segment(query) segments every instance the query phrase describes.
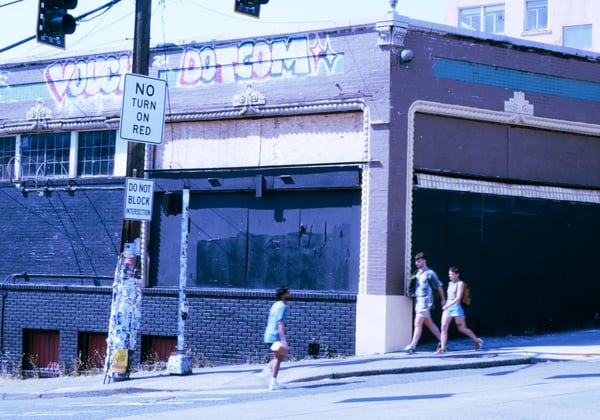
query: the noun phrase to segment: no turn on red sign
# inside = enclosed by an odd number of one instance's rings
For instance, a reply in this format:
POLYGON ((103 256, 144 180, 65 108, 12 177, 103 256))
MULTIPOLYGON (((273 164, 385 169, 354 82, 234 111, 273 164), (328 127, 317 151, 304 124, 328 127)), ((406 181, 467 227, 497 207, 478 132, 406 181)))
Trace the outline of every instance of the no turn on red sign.
POLYGON ((153 189, 154 183, 152 180, 133 178, 126 178, 126 185, 124 209, 124 219, 128 220, 151 221, 153 204, 153 189))
POLYGON ((136 74, 129 73, 125 75, 123 99, 121 114, 120 130, 119 134, 122 139, 138 142, 160 144, 162 141, 164 128, 166 95, 167 85, 165 80, 153 78, 136 74))

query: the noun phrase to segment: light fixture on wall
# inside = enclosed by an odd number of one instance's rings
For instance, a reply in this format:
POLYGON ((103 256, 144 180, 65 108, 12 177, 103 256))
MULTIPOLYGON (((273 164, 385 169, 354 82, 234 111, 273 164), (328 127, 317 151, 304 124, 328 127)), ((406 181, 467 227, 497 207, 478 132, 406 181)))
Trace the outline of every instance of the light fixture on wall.
POLYGON ((279 176, 279 177, 284 184, 294 184, 294 181, 291 175, 283 174, 279 176))
POLYGON ((410 63, 413 61, 414 57, 414 51, 410 49, 403 49, 398 56, 398 59, 400 64, 404 64, 406 68, 408 68, 410 63))

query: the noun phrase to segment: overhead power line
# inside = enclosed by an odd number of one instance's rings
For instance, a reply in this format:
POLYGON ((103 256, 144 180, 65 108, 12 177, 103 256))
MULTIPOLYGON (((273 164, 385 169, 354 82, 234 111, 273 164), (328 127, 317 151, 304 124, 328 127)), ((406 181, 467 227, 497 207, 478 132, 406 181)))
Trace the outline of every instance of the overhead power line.
MULTIPOLYGON (((82 21, 88 16, 101 10, 105 9, 103 13, 105 13, 116 4, 122 1, 120 0, 113 0, 97 8, 79 15, 75 19, 77 22, 82 21)), ((36 39, 35 35, 28 37, 1 49, 0 48, 0 53, 4 52, 23 44, 32 40, 36 39)), ((16 0, 12 2, 0 5, 2 7, 19 2, 24 0, 16 0)))
POLYGON ((24 1, 25 0, 15 0, 7 3, 1 4, 0 3, 0 8, 4 7, 17 3, 24 1))

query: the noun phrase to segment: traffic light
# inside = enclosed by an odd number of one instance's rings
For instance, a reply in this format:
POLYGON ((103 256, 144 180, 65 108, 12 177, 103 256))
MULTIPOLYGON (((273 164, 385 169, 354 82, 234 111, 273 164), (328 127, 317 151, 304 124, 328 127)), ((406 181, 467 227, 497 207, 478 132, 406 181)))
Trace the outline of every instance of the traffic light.
POLYGON ((260 10, 260 5, 268 4, 269 0, 235 0, 234 11, 240 13, 248 15, 259 18, 260 10))
POLYGON ((38 42, 46 43, 61 48, 65 49, 65 34, 74 34, 76 27, 76 21, 74 17, 66 12, 67 10, 74 9, 77 5, 77 0, 39 0, 37 29, 36 34, 38 42))

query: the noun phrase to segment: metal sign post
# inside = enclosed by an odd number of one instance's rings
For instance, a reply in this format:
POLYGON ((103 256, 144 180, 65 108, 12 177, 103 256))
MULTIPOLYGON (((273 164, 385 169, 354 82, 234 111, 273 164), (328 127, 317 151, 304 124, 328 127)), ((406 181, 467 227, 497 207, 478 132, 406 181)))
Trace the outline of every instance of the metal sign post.
POLYGON ((190 190, 185 187, 182 192, 181 234, 180 259, 178 315, 177 338, 177 351, 171 354, 168 361, 167 369, 169 374, 177 374, 182 375, 192 373, 192 362, 191 358, 185 351, 185 340, 184 335, 185 327, 185 323, 188 313, 188 303, 185 298, 185 289, 187 277, 187 261, 188 247, 189 225, 189 204, 190 190))

